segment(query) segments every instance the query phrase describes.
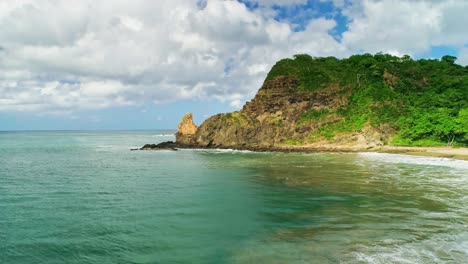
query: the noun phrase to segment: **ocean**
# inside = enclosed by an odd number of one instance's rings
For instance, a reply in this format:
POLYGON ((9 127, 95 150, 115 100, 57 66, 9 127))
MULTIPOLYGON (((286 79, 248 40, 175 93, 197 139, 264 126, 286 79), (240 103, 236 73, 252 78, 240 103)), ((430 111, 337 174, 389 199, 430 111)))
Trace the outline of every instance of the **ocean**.
POLYGON ((113 131, 109 132, 44 131, 40 132, 0 132, 0 263, 222 263, 468 263, 468 162, 453 159, 374 153, 259 153, 231 150, 131 151, 146 144, 174 140, 173 131, 113 131))

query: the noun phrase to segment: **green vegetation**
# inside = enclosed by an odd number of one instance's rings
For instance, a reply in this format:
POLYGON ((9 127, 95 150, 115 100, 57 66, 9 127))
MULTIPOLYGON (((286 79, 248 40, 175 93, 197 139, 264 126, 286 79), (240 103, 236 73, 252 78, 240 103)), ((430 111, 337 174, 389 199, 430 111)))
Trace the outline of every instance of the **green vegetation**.
POLYGON ((248 120, 248 119, 244 114, 237 112, 231 112, 233 113, 228 113, 224 114, 221 118, 221 121, 223 124, 227 122, 231 122, 235 123, 238 127, 244 127, 249 125, 248 120))
POLYGON ((351 91, 348 104, 344 107, 333 110, 323 110, 309 109, 298 121, 299 125, 310 120, 317 120, 333 113, 343 118, 334 123, 328 123, 321 127, 317 133, 327 138, 332 138, 336 133, 359 130, 367 123, 374 127, 386 124, 398 132, 392 143, 396 145, 429 145, 433 146, 442 145, 468 145, 468 68, 455 64, 456 57, 450 56, 445 56, 438 60, 427 59, 415 60, 408 56, 398 57, 386 54, 379 53, 374 55, 368 54, 354 55, 346 59, 338 59, 333 57, 317 58, 302 54, 295 55, 293 59, 284 59, 276 63, 265 80, 269 80, 281 76, 290 76, 299 79, 298 92, 314 92, 338 84, 345 91, 351 91))
POLYGON ((326 116, 331 112, 327 109, 323 109, 319 110, 313 108, 311 109, 310 109, 302 115, 300 119, 298 121, 298 125, 300 125, 305 122, 311 120, 316 120, 322 117, 326 116))

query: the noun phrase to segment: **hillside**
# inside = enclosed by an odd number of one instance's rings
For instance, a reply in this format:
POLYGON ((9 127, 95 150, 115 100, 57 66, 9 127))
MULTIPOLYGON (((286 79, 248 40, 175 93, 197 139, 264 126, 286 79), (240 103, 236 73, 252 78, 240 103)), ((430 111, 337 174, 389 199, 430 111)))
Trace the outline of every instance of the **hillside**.
POLYGON ((178 137, 178 143, 193 144, 203 147, 267 148, 280 148, 290 146, 304 146, 317 147, 348 146, 369 149, 385 145, 408 146, 444 146, 448 145, 463 146, 468 145, 468 68, 455 64, 456 57, 445 56, 440 60, 413 60, 409 56, 399 57, 379 53, 375 55, 366 54, 356 55, 341 60, 333 57, 317 58, 306 55, 297 55, 292 59, 284 59, 276 63, 268 74, 264 83, 254 98, 245 104, 241 111, 213 116, 205 121, 190 138, 178 137))

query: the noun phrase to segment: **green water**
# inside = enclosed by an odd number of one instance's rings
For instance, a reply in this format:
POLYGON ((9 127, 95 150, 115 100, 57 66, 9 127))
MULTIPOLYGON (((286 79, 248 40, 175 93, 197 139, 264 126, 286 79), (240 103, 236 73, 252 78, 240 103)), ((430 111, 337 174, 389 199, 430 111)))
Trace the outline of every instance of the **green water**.
POLYGON ((221 150, 143 151, 129 151, 130 148, 174 139, 164 131, 134 132, 0 132, 0 263, 468 263, 468 162, 446 159, 370 153, 344 154, 299 154, 257 153, 221 150))

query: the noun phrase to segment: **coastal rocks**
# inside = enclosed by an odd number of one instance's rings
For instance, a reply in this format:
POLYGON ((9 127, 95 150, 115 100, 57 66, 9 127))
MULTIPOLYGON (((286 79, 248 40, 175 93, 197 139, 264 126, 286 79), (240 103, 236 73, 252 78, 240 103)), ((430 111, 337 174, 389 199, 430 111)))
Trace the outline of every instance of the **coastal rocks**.
POLYGON ((157 144, 147 144, 142 147, 138 149, 131 149, 134 150, 176 150, 179 148, 192 148, 196 146, 194 139, 195 134, 197 130, 197 126, 193 123, 193 117, 191 113, 187 113, 183 118, 178 127, 178 130, 176 134, 176 142, 170 141, 164 142, 157 144))
POLYGON ((178 147, 181 147, 181 145, 175 142, 171 141, 166 141, 168 142, 164 142, 157 144, 147 144, 145 145, 141 148, 138 150, 172 150, 176 151, 178 147))
POLYGON ((183 118, 179 125, 178 126, 178 130, 176 134, 176 142, 181 144, 190 145, 196 143, 193 139, 195 134, 197 130, 197 127, 193 121, 193 117, 191 113, 187 113, 183 118))

